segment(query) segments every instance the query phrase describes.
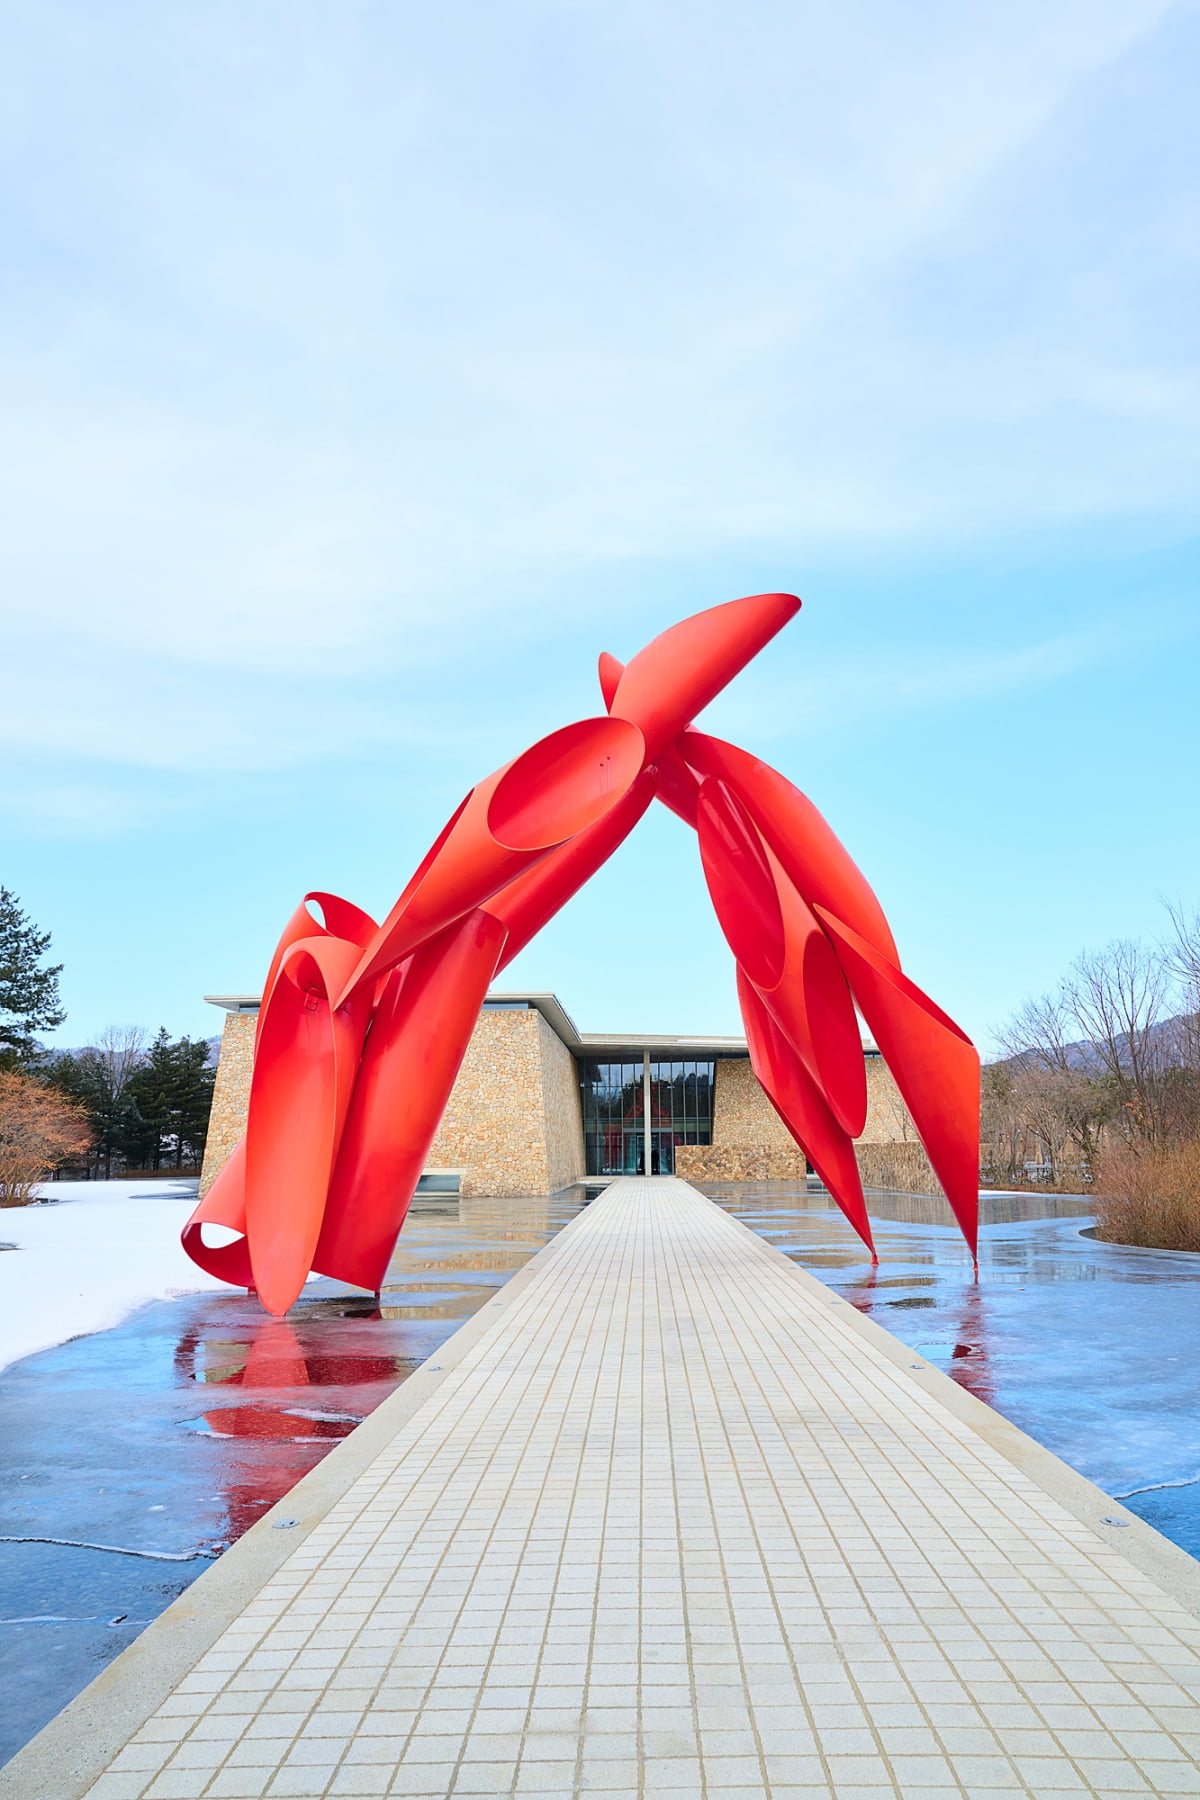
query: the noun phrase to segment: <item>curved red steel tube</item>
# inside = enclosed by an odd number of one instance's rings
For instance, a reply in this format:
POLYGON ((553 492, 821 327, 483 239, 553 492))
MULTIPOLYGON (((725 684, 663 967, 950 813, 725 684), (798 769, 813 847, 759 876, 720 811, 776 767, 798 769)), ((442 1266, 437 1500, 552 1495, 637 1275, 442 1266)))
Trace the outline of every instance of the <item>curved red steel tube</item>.
POLYGON ((624 665, 604 652, 598 668, 607 713, 553 732, 475 787, 448 821, 381 925, 338 895, 310 893, 288 920, 268 968, 257 1031, 246 1135, 188 1221, 182 1240, 192 1260, 223 1280, 256 1288, 269 1312, 284 1313, 313 1270, 373 1289, 380 1285, 490 981, 614 852, 656 796, 698 832, 705 877, 733 955, 752 1065, 768 1097, 874 1256, 853 1141, 866 1116, 866 1089, 855 999, 888 1062, 973 1253, 975 1246, 978 1162, 978 1058, 965 1036, 900 971, 895 944, 876 897, 826 822, 799 789, 755 756, 690 728, 693 718, 800 609, 796 596, 764 593, 711 608, 668 629, 624 665), (239 1234, 222 1247, 204 1242, 206 1224, 239 1234))
POLYGON ((736 960, 799 1057, 842 1130, 857 1136, 866 1124, 867 1096, 862 1044, 850 991, 832 948, 817 921, 760 838, 744 808, 725 785, 710 776, 701 785, 698 809, 698 832, 705 877, 718 919, 736 960))
POLYGON ((770 1014, 753 985, 740 967, 737 973, 738 991, 752 1068, 777 1113, 822 1180, 842 1212, 877 1261, 853 1140, 838 1124, 804 1066, 770 1014))

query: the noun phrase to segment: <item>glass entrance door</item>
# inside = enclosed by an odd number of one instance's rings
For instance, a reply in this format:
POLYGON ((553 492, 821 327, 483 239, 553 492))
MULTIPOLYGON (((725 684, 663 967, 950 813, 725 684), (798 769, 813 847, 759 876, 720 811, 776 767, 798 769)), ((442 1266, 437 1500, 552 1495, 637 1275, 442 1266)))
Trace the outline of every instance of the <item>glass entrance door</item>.
POLYGON ((646 1165, 645 1070, 644 1061, 627 1057, 611 1060, 581 1058, 579 1062, 586 1173, 616 1175, 673 1174, 677 1144, 710 1144, 712 1135, 714 1065, 712 1061, 651 1061, 650 1071, 649 1169, 646 1165))

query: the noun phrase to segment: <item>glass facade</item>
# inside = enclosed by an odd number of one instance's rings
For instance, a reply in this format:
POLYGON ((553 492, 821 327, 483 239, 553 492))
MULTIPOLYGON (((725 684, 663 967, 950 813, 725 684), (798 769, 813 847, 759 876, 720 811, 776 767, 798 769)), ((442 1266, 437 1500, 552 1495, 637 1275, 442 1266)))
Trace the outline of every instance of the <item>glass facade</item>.
MULTIPOLYGON (((592 1175, 645 1174, 645 1091, 643 1062, 641 1058, 615 1061, 581 1058, 578 1063, 581 1088, 586 1173, 592 1175)), ((651 1061, 650 1065, 650 1174, 673 1174, 676 1144, 709 1144, 712 1140, 714 1061, 651 1061)))

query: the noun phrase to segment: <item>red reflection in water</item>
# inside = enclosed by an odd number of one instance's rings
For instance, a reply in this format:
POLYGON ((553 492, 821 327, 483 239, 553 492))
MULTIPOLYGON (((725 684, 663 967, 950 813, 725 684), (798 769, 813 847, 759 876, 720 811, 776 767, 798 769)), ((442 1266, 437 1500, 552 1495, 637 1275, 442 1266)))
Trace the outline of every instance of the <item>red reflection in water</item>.
POLYGON ((877 1264, 869 1264, 853 1287, 845 1290, 846 1299, 859 1310, 868 1316, 872 1315, 874 1303, 874 1291, 880 1278, 880 1272, 877 1264))
POLYGON ((270 1389, 311 1385, 340 1387, 380 1383, 395 1385, 406 1365, 395 1356, 334 1353, 305 1345, 287 1320, 270 1320, 264 1324, 250 1323, 229 1338, 216 1336, 216 1327, 188 1329, 180 1338, 173 1361, 181 1382, 199 1381, 211 1385, 242 1385, 270 1389))
POLYGON ((246 1392, 246 1404, 209 1408, 201 1416, 204 1433, 226 1443, 230 1466, 212 1476, 221 1486, 230 1539, 241 1535, 290 1490, 336 1442, 350 1434, 356 1423, 394 1388, 404 1372, 405 1362, 394 1356, 340 1354, 305 1346, 306 1327, 297 1330, 289 1321, 257 1318, 228 1324, 207 1321, 183 1333, 173 1359, 178 1381, 212 1387, 236 1386, 246 1392), (374 1386, 374 1394, 339 1394, 338 1389, 359 1390, 374 1386))
MULTIPOLYGON (((980 1284, 977 1278, 964 1289, 956 1320, 952 1316, 948 1322, 955 1335, 955 1340, 945 1372, 969 1393, 990 1406, 995 1406, 995 1383, 989 1353, 988 1317, 980 1284)), ((879 1300, 876 1291, 881 1279, 880 1271, 874 1265, 864 1271, 854 1286, 844 1290, 846 1299, 866 1316, 874 1317, 879 1300)), ((888 1329, 891 1323, 885 1315, 875 1320, 888 1329)))
POLYGON ((958 1384, 977 1398, 990 1406, 995 1405, 995 1384, 989 1352, 989 1323, 979 1282, 977 1277, 964 1291, 961 1303, 955 1344, 948 1372, 958 1384))

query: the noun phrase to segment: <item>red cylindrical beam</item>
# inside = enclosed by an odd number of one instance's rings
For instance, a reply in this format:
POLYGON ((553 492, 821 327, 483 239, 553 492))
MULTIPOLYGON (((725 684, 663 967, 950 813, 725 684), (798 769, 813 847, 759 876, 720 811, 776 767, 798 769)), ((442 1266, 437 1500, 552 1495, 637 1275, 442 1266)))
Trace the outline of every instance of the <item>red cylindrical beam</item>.
MULTIPOLYGON (((801 601, 794 595, 773 593, 746 597, 700 612, 666 630, 629 661, 617 682, 609 708, 611 715, 632 721, 644 734, 648 759, 653 760, 800 609, 801 601)), ((602 682, 613 673, 608 664, 602 670, 602 682)))
POLYGON ((676 748, 687 765, 699 773, 722 779, 746 807, 764 839, 807 904, 827 907, 898 966, 899 956, 883 911, 868 883, 817 808, 791 782, 760 759, 724 741, 690 730, 677 741, 676 748))
POLYGON ((608 814, 626 796, 644 765, 644 744, 639 730, 626 721, 602 717, 580 721, 543 739, 474 789, 442 834, 355 967, 346 991, 389 970, 419 945, 511 883, 525 869, 608 814))
POLYGON ((482 910, 475 910, 417 950, 405 972, 390 978, 366 1040, 312 1264, 324 1274, 376 1291, 381 1283, 505 941, 505 925, 482 910))
POLYGON ((842 1212, 877 1260, 854 1145, 849 1135, 839 1126, 798 1056, 784 1037, 745 972, 739 968, 737 977, 739 998, 754 1073, 782 1121, 810 1160, 842 1212))
POLYGON ((655 794, 656 776, 645 770, 620 802, 605 817, 548 855, 487 901, 484 909, 505 924, 509 933, 497 970, 504 968, 616 850, 643 815, 655 794))
POLYGON ((979 1175, 980 1063, 977 1051, 959 1027, 873 946, 824 908, 817 909, 868 1025, 900 1091, 973 1256, 977 1254, 979 1175))
POLYGON ((865 1125, 867 1099, 862 1042, 849 989, 833 951, 817 921, 760 838, 745 809, 727 786, 710 776, 701 785, 698 814, 698 832, 705 877, 721 926, 738 962, 808 1070, 842 1129, 854 1137, 865 1125))
POLYGON ((311 1268, 337 1149, 350 1098, 370 1010, 370 989, 360 988, 344 1006, 335 1006, 334 997, 346 981, 359 953, 358 946, 329 937, 298 940, 285 954, 264 1008, 251 1085, 246 1142, 246 1230, 254 1285, 268 1311, 282 1315, 296 1300, 311 1268))

